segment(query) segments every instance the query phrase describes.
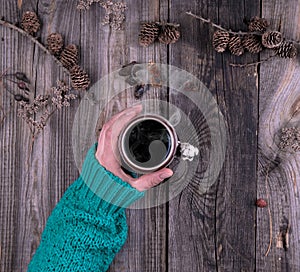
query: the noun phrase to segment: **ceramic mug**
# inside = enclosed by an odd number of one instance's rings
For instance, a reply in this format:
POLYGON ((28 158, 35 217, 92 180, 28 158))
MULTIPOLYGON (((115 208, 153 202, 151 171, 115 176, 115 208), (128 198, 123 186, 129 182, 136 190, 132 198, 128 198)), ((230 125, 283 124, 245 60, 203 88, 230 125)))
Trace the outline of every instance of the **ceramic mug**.
POLYGON ((123 167, 128 170, 140 174, 144 174, 156 171, 169 165, 173 160, 180 145, 175 129, 169 122, 168 120, 158 115, 152 114, 148 114, 139 116, 133 119, 121 133, 119 137, 119 149, 123 167))

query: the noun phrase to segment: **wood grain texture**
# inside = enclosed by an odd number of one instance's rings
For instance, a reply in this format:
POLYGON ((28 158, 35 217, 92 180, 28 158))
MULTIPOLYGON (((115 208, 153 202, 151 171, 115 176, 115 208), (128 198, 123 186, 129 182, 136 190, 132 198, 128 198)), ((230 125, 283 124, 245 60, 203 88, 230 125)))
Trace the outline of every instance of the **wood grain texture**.
MULTIPOLYGON (((160 107, 160 100, 169 101, 188 115, 196 127, 200 143, 204 149, 195 177, 185 190, 167 204, 144 210, 127 210, 127 219, 129 227, 128 240, 111 265, 109 271, 144 272, 190 271, 194 272, 227 271, 253 271, 300 272, 300 239, 299 188, 300 172, 299 153, 278 152, 278 132, 283 126, 300 125, 300 114, 296 114, 300 93, 300 76, 299 57, 295 60, 276 59, 261 65, 242 68, 231 68, 228 63, 243 63, 255 61, 267 57, 268 52, 257 55, 246 54, 240 57, 216 53, 211 46, 213 30, 210 26, 186 15, 185 11, 191 11, 233 30, 247 30, 242 19, 256 15, 261 15, 270 20, 272 27, 283 32, 285 37, 300 41, 300 3, 296 0, 260 0, 248 2, 239 0, 211 1, 156 0, 152 1, 127 0, 126 24, 124 30, 114 31, 100 23, 105 11, 94 3, 90 10, 83 12, 76 11, 76 1, 50 0, 18 0, 10 1, 0 0, 0 16, 13 23, 19 22, 23 11, 35 10, 42 21, 42 30, 38 33, 43 43, 50 32, 61 32, 66 44, 75 43, 80 47, 80 65, 90 74, 92 85, 109 73, 134 60, 142 63, 151 61, 174 65, 198 77, 212 93, 225 119, 228 132, 228 141, 224 166, 216 182, 203 194, 198 194, 197 187, 201 185, 201 177, 207 168, 206 157, 210 149, 210 133, 205 119, 195 104, 171 89, 153 88, 143 97, 144 101, 154 99, 151 106, 160 107), (139 25, 140 21, 167 21, 181 24, 182 38, 175 44, 168 46, 157 43, 146 48, 140 47, 138 43, 139 25), (266 257, 270 234, 268 209, 257 209, 254 202, 257 197, 267 197, 272 218, 271 249, 266 257)), ((24 122, 17 117, 17 107, 11 95, 0 88, 0 120, 0 271, 26 271, 29 262, 37 247, 48 216, 67 188, 79 175, 72 149, 72 129, 74 117, 80 101, 73 102, 71 107, 55 114, 42 134, 37 137, 30 153, 30 133, 24 122)), ((26 73, 32 82, 33 95, 41 94, 55 84, 57 79, 69 80, 68 76, 57 66, 51 57, 47 56, 26 38, 15 32, 0 26, 0 72, 9 67, 12 72, 19 70, 26 73)), ((98 123, 99 127, 115 113, 137 102, 131 87, 109 101, 98 123)))
MULTIPOLYGON (((23 122, 18 121, 18 139, 11 133, 16 133, 16 114, 10 114, 6 120, 1 131, 3 138, 1 148, 4 148, 2 161, 8 162, 3 166, 2 177, 1 208, 3 212, 1 236, 1 271, 25 271, 28 263, 40 241, 40 237, 48 216, 67 188, 78 176, 78 171, 73 158, 71 137, 72 125, 74 117, 79 100, 72 107, 53 116, 48 127, 35 141, 32 154, 29 163, 25 165, 28 155, 28 147, 30 143, 30 136, 23 122), (9 145, 6 141, 13 141, 9 145)), ((138 60, 142 62, 163 62, 166 58, 166 50, 157 46, 146 49, 139 47, 137 38, 139 29, 139 22, 145 20, 164 20, 168 11, 167 2, 157 1, 146 5, 136 1, 131 1, 127 16, 131 18, 125 27, 124 31, 112 31, 109 27, 101 26, 101 19, 104 15, 103 9, 95 4, 89 11, 80 13, 76 8, 76 1, 23 1, 22 9, 18 14, 16 3, 1 1, 1 10, 11 11, 4 14, 7 20, 13 22, 19 21, 20 16, 24 10, 35 10, 42 21, 41 39, 45 44, 46 36, 52 32, 62 33, 66 44, 74 43, 80 47, 80 63, 91 76, 92 84, 97 82, 100 78, 128 63, 133 60, 138 60)), ((146 267, 148 272, 157 269, 164 271, 166 263, 166 205, 146 210, 128 211, 128 220, 129 228, 129 236, 126 244, 111 266, 110 271, 140 271, 146 267), (133 254, 137 258, 130 258, 133 254)), ((43 93, 45 89, 51 87, 62 74, 53 62, 25 39, 1 27, 1 35, 6 38, 1 48, 5 53, 1 53, 3 69, 8 66, 15 70, 16 67, 26 73, 32 81, 36 94, 43 93), (25 51, 26 59, 22 58, 25 51)), ((136 102, 131 92, 124 92, 112 101, 108 101, 104 120, 108 120, 113 114, 136 102)), ((167 94, 154 89, 146 95, 144 99, 155 99, 162 98, 167 94)), ((14 105, 8 93, 2 101, 14 105)))
MULTIPOLYGON (((13 197, 10 203, 14 205, 14 209, 10 209, 7 205, 1 205, 1 210, 6 212, 4 219, 9 218, 12 225, 0 224, 5 230, 0 233, 15 233, 11 239, 0 239, 5 245, 6 251, 2 250, 1 263, 2 271, 26 271, 27 265, 39 243, 41 234, 47 218, 67 187, 79 175, 72 157, 72 150, 70 145, 72 121, 76 108, 76 104, 68 110, 59 112, 54 115, 43 133, 36 138, 31 152, 30 153, 31 137, 30 132, 26 125, 16 114, 16 104, 8 93, 3 93, 4 97, 3 102, 5 110, 12 108, 12 112, 6 117, 1 131, 3 139, 10 141, 0 147, 11 151, 1 152, 1 154, 8 153, 11 159, 1 158, 1 161, 6 161, 10 174, 1 180, 4 185, 1 195, 1 199, 5 200, 13 197)), ((50 87, 55 85, 57 79, 68 79, 49 56, 43 53, 26 38, 21 36, 17 33, 1 28, 1 34, 5 38, 1 45, 1 58, 1 69, 9 68, 11 72, 22 71, 31 79, 32 96, 45 93, 50 87)), ((23 11, 30 10, 35 10, 42 19, 43 25, 41 38, 44 42, 47 34, 45 29, 48 24, 47 16, 49 9, 47 2, 27 1, 23 3, 21 11, 16 10, 16 2, 1 1, 1 10, 8 10, 4 15, 7 20, 14 23, 18 22, 23 11)), ((69 18, 73 24, 77 21, 75 16, 69 18)), ((74 41, 79 38, 79 33, 74 33, 74 41)), ((70 9, 66 6, 61 9, 62 13, 70 9)))
MULTIPOLYGON (((272 233, 270 233, 270 220, 267 210, 257 210, 257 234, 256 261, 257 271, 291 271, 300 271, 299 235, 300 231, 299 210, 299 173, 299 154, 279 150, 278 145, 281 128, 300 125, 300 116, 294 113, 296 109, 295 105, 300 95, 300 85, 299 81, 300 69, 299 55, 295 60, 276 59, 261 66, 259 83, 260 87, 259 115, 259 135, 258 139, 261 152, 259 152, 259 162, 258 191, 258 197, 264 197, 268 198, 272 222, 272 233), (267 245, 271 239, 272 244, 269 252, 266 257, 267 245)), ((262 15, 270 20, 273 27, 282 31, 287 39, 299 40, 300 20, 300 7, 298 1, 262 1, 262 15)))
MULTIPOLYGON (((197 76, 208 88, 213 94, 218 103, 227 123, 228 131, 228 142, 225 163, 219 178, 211 188, 203 195, 199 195, 190 188, 197 178, 196 176, 188 187, 177 199, 170 202, 170 222, 169 271, 255 271, 255 208, 254 204, 256 195, 256 162, 257 144, 256 140, 258 91, 257 86, 257 72, 255 68, 249 68, 241 70, 232 69, 228 63, 240 61, 249 62, 256 59, 248 55, 237 58, 231 56, 227 53, 218 55, 212 48, 212 42, 211 38, 214 30, 209 26, 186 16, 183 11, 191 11, 233 30, 245 29, 243 18, 259 13, 259 2, 255 1, 248 4, 242 1, 206 1, 199 3, 176 1, 172 0, 170 5, 172 9, 171 20, 181 21, 183 36, 179 44, 172 46, 170 51, 170 63, 188 71, 197 76)), ((188 114, 190 108, 185 101, 176 101, 177 106, 186 109, 188 114)), ((196 117, 194 123, 198 122, 196 117)))
MULTIPOLYGON (((128 238, 124 246, 115 259, 108 271, 166 271, 167 255, 166 243, 167 237, 165 234, 167 230, 166 219, 166 204, 153 208, 142 210, 127 210, 127 220, 129 227, 128 238)), ((137 0, 127 1, 128 7, 127 18, 125 28, 123 31, 114 32, 107 27, 105 32, 109 33, 107 40, 101 42, 101 47, 97 50, 104 50, 98 53, 102 60, 96 60, 95 65, 107 67, 104 75, 119 68, 123 65, 135 60, 141 63, 156 62, 165 62, 166 58, 166 50, 157 45, 153 45, 148 48, 143 48, 139 46, 138 41, 139 25, 141 21, 153 20, 154 21, 165 20, 168 12, 167 1, 163 0, 157 0, 149 2, 142 2, 137 0)), ((122 100, 116 99, 115 107, 108 111, 108 116, 137 102, 133 95, 133 88, 127 92, 123 92, 122 100)), ((149 102, 153 107, 159 107, 159 99, 166 100, 167 93, 159 89, 151 88, 151 90, 144 95, 143 100, 154 100, 154 104, 149 102)), ((99 31, 104 28, 99 24, 99 31)), ((87 36, 92 34, 86 32, 87 36)), ((91 20, 91 15, 87 20, 91 20)))

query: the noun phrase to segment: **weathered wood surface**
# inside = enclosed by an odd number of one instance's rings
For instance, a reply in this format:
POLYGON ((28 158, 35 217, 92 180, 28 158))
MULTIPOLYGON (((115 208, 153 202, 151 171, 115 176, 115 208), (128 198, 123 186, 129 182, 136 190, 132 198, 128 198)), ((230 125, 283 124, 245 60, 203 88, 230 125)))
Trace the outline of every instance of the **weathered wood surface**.
MULTIPOLYGON (((260 90, 259 105, 260 109, 259 124, 259 134, 258 141, 260 150, 259 157, 258 173, 265 172, 266 169, 273 168, 268 175, 258 175, 258 197, 269 194, 269 205, 272 218, 272 246, 268 257, 264 257, 266 246, 270 239, 268 211, 260 209, 257 214, 257 235, 256 239, 257 253, 256 263, 259 271, 264 271, 268 269, 272 271, 300 271, 300 265, 299 258, 300 254, 299 241, 300 228, 299 207, 300 203, 299 194, 299 184, 300 176, 299 165, 300 153, 292 154, 288 152, 279 152, 278 147, 278 135, 282 127, 289 126, 299 126, 300 122, 299 111, 296 115, 295 108, 297 101, 299 107, 300 87, 300 59, 298 55, 297 61, 281 60, 275 60, 270 64, 261 65, 259 82, 260 90)), ((262 14, 269 19, 276 29, 280 29, 288 37, 295 40, 300 40, 300 8, 299 1, 270 1, 262 4, 262 14)))
MULTIPOLYGON (((300 40, 300 2, 295 0, 227 1, 197 1, 163 0, 147 1, 127 0, 128 7, 125 30, 116 32, 99 23, 105 12, 96 4, 87 12, 77 12, 76 1, 58 1, 24 0, 20 11, 17 6, 17 1, 0 1, 0 16, 16 24, 24 10, 36 10, 43 23, 41 34, 43 43, 47 34, 55 31, 63 34, 67 43, 79 44, 81 54, 80 63, 91 75, 92 83, 130 61, 167 63, 186 70, 199 78, 209 89, 217 101, 226 121, 228 129, 228 141, 225 163, 218 180, 205 195, 197 195, 192 183, 182 193, 167 204, 145 210, 128 210, 129 237, 125 245, 112 264, 109 271, 296 271, 300 271, 300 244, 299 183, 300 175, 299 154, 280 153, 277 158, 281 163, 276 165, 278 131, 291 119, 294 103, 300 97, 300 82, 299 58, 294 60, 275 59, 264 64, 245 68, 231 68, 229 62, 249 62, 258 60, 258 56, 246 54, 240 58, 216 53, 211 47, 212 28, 186 15, 186 11, 194 12, 232 29, 246 29, 242 18, 258 15, 268 18, 275 29, 279 28, 287 38, 300 40), (144 49, 139 46, 137 40, 140 21, 155 21, 159 20, 180 23, 182 28, 182 38, 178 43, 168 46, 156 44, 144 49), (257 209, 254 204, 257 197, 268 198, 272 224, 271 233, 268 209, 257 209), (284 233, 288 233, 288 248, 283 248, 280 239, 284 233), (270 250, 265 257, 271 235, 272 244, 270 250), (275 166, 266 176, 270 165, 275 166)), ((73 121, 79 101, 74 102, 71 107, 54 115, 45 130, 34 142, 32 154, 29 158, 30 134, 24 123, 17 117, 16 106, 11 96, 1 89, 0 104, 7 114, 0 126, 0 160, 1 164, 0 207, 0 271, 26 271, 27 265, 39 243, 42 230, 51 211, 69 185, 76 179, 79 174, 73 158, 71 133, 73 121)), ((20 70, 26 73, 33 83, 36 94, 43 93, 60 78, 68 78, 57 65, 26 38, 0 25, 0 71, 9 68, 13 71, 20 70)), ((171 90, 158 90, 148 92, 145 98, 168 100, 189 114, 201 130, 201 123, 186 100, 180 98, 171 90)), ((116 112, 135 102, 130 89, 110 104, 105 115, 106 120, 116 112)), ((299 113, 290 121, 299 125, 300 119, 299 113)), ((266 57, 265 52, 260 58, 266 57)))
MULTIPOLYGON (((195 6, 187 1, 171 1, 171 5, 174 9, 171 20, 179 19, 182 24, 183 37, 179 44, 171 48, 170 63, 195 74, 210 90, 218 102, 220 108, 224 114, 228 129, 228 143, 225 164, 219 178, 206 194, 200 196, 190 185, 176 200, 170 201, 170 234, 169 259, 171 270, 178 271, 255 271, 255 230, 256 210, 254 205, 256 194, 257 114, 258 91, 256 84, 255 68, 239 69, 231 68, 228 63, 239 61, 239 58, 233 57, 228 54, 222 55, 215 52, 211 46, 212 42, 211 38, 214 30, 207 25, 186 16, 182 11, 189 10, 228 28, 234 29, 245 28, 242 22, 243 18, 259 13, 259 1, 253 1, 246 9, 243 1, 223 1, 218 8, 211 2, 202 2, 195 6), (189 52, 181 56, 180 52, 189 52)), ((248 62, 255 61, 257 57, 243 56, 240 61, 248 62)), ((176 101, 180 106, 189 110, 189 106, 183 101, 176 101)))

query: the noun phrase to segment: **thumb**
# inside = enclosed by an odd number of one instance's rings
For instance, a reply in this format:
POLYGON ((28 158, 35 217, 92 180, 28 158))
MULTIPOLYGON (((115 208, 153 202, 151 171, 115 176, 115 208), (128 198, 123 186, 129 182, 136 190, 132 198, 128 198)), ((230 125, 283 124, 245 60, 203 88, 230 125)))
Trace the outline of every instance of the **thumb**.
POLYGON ((157 185, 163 181, 165 179, 172 176, 173 175, 173 171, 172 170, 167 168, 163 168, 163 169, 157 171, 153 173, 146 174, 137 179, 132 182, 135 184, 130 184, 138 190, 140 191, 144 191, 149 189, 157 185))

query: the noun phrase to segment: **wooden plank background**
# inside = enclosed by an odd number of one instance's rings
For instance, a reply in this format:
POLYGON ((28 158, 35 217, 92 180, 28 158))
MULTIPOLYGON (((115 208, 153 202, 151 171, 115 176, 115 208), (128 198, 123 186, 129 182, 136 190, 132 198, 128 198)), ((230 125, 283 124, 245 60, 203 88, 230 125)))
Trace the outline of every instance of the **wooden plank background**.
MULTIPOLYGON (((99 23, 105 12, 95 3, 88 12, 76 11, 76 1, 50 0, 23 0, 22 8, 18 9, 17 0, 11 1, 0 0, 0 16, 13 23, 19 22, 23 11, 34 9, 42 20, 41 41, 45 42, 46 36, 53 31, 62 33, 67 43, 76 43, 80 48, 80 63, 90 75, 93 83, 109 73, 134 60, 141 62, 157 62, 174 65, 195 75, 208 87, 217 101, 227 123, 229 140, 226 153, 226 160, 218 180, 205 195, 199 196, 188 187, 169 203, 145 210, 128 210, 129 237, 125 245, 112 264, 109 271, 201 271, 266 271, 277 272, 300 271, 300 206, 299 191, 300 171, 299 154, 283 153, 278 157, 277 143, 279 130, 291 119, 293 107, 300 95, 300 76, 299 57, 295 60, 274 59, 265 63, 244 68, 233 68, 228 64, 250 62, 265 58, 268 53, 235 57, 227 53, 218 55, 211 47, 213 28, 186 15, 185 11, 191 11, 234 30, 246 30, 243 18, 259 15, 268 19, 274 29, 280 29, 287 38, 300 40, 300 2, 296 0, 264 0, 246 1, 234 0, 212 1, 154 0, 150 1, 126 0, 128 6, 125 30, 114 31, 99 23), (182 38, 175 44, 168 46, 157 43, 147 48, 138 46, 139 21, 169 21, 181 24, 182 38), (254 204, 257 197, 268 198, 269 209, 257 209, 254 204), (283 233, 288 233, 288 248, 282 248, 280 241, 283 233), (271 236, 271 251, 265 257, 271 236), (273 166, 266 179, 266 170, 273 166), (271 215, 271 233, 269 210, 271 215)), ((43 133, 35 140, 32 153, 29 158, 30 134, 26 126, 17 116, 17 108, 11 96, 1 89, 0 105, 7 114, 0 126, 0 271, 25 271, 38 244, 48 216, 67 188, 78 176, 72 150, 71 134, 73 119, 80 101, 74 102, 71 107, 54 115, 43 133)), ((0 25, 0 72, 8 68, 25 72, 33 83, 35 94, 41 94, 55 83, 57 79, 67 78, 50 57, 44 54, 26 38, 0 25)), ((188 113, 190 109, 185 100, 176 98, 172 91, 154 89, 144 97, 168 100, 188 113)), ((106 119, 118 111, 135 102, 131 90, 119 99, 115 99, 107 110, 106 119)), ((300 122, 299 113, 292 120, 297 126, 300 122)))

